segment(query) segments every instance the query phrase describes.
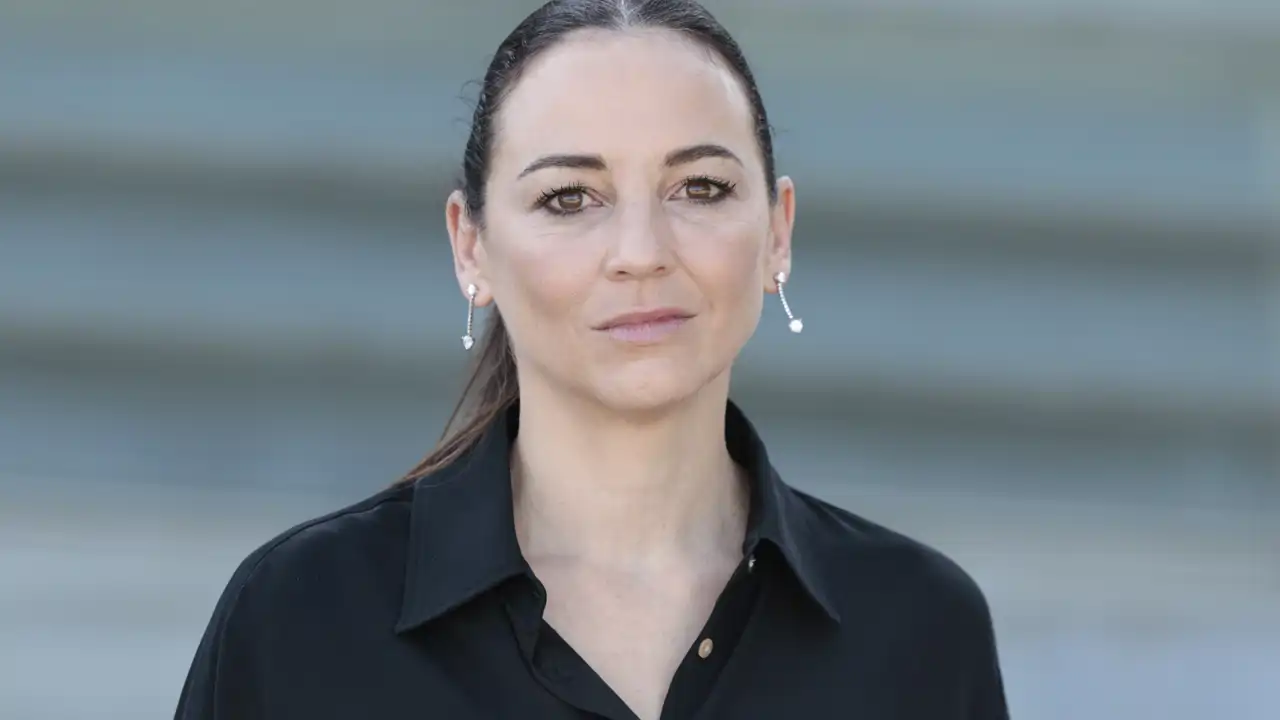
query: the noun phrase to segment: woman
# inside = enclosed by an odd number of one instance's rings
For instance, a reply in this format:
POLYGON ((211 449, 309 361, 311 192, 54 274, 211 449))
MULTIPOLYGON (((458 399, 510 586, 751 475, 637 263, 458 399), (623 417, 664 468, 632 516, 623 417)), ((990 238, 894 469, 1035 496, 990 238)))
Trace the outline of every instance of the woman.
POLYGON ((458 281, 468 305, 464 347, 471 350, 473 308, 496 305, 464 401, 469 414, 405 481, 356 505, 290 530, 251 555, 235 574, 214 613, 182 692, 178 719, 327 718, 856 718, 992 719, 1007 717, 988 608, 978 588, 958 567, 930 549, 790 488, 776 475, 752 426, 728 399, 731 363, 757 326, 765 293, 781 293, 790 268, 796 192, 790 179, 775 177, 770 129, 755 83, 736 43, 692 0, 555 0, 536 11, 502 43, 486 75, 464 159, 464 187, 448 198, 446 216, 458 281))

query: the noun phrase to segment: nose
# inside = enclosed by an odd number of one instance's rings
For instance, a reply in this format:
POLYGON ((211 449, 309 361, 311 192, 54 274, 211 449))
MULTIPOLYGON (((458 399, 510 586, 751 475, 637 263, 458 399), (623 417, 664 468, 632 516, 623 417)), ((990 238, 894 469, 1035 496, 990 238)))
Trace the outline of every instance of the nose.
POLYGON ((623 207, 617 215, 617 223, 605 268, 610 279, 621 280, 634 279, 664 275, 670 271, 674 263, 672 248, 674 237, 669 221, 662 211, 660 202, 635 202, 623 207))

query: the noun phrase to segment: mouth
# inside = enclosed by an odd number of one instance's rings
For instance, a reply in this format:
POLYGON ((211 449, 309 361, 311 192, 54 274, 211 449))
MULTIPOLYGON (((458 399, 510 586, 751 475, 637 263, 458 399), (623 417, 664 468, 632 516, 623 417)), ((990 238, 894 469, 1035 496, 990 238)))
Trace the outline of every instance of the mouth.
POLYGON ((649 343, 662 340, 677 330, 693 317, 693 313, 675 308, 665 308, 656 310, 628 313, 617 316, 594 328, 617 340, 634 343, 649 343))

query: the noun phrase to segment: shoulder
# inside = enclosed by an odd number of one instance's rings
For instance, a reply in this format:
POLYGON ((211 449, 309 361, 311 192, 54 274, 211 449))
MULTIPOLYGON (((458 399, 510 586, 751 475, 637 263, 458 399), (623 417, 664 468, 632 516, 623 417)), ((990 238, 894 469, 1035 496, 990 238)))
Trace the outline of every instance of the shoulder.
POLYGON ((887 667, 896 669, 916 687, 931 687, 932 699, 948 707, 962 707, 966 717, 1007 720, 1008 716, 991 613, 986 597, 974 578, 952 559, 931 546, 804 493, 794 490, 795 512, 805 519, 802 531, 829 592, 845 624, 849 646, 878 653, 887 667))
POLYGON ((261 620, 263 614, 277 615, 286 612, 296 617, 323 611, 329 598, 342 586, 358 586, 372 591, 378 588, 394 591, 403 571, 403 559, 407 544, 409 507, 414 488, 408 485, 389 488, 353 504, 298 524, 281 532, 249 553, 240 563, 229 580, 215 610, 215 620, 234 617, 240 622, 261 620))
POLYGON ((256 548, 240 562, 217 602, 199 643, 180 696, 175 717, 189 719, 233 718, 247 720, 275 715, 267 710, 266 685, 293 682, 301 662, 316 662, 316 655, 331 647, 345 647, 341 633, 368 626, 351 620, 354 613, 390 627, 399 599, 412 486, 389 488, 358 503, 296 525, 256 548), (316 632, 326 632, 336 641, 322 645, 313 642, 316 632))
POLYGON ((801 491, 792 489, 793 497, 805 519, 803 531, 836 603, 854 611, 876 610, 863 605, 892 608, 895 614, 911 616, 913 620, 931 625, 941 623, 953 628, 965 628, 981 636, 990 625, 990 609, 984 593, 973 577, 954 560, 934 547, 801 491))

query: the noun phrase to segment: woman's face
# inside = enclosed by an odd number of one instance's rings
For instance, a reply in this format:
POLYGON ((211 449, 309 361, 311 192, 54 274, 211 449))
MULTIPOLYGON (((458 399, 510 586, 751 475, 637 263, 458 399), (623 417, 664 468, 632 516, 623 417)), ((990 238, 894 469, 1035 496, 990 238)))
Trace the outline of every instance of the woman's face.
POLYGON ((749 103, 740 82, 705 49, 669 31, 579 31, 534 60, 508 96, 497 119, 482 230, 466 218, 460 193, 450 198, 448 216, 460 285, 477 284, 479 306, 496 301, 509 331, 523 387, 536 383, 591 399, 618 410, 650 411, 681 402, 712 382, 728 381, 728 369, 759 321, 764 292, 777 290, 772 275, 789 271, 794 195, 789 179, 779 180, 777 203, 771 203, 749 103))

